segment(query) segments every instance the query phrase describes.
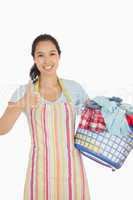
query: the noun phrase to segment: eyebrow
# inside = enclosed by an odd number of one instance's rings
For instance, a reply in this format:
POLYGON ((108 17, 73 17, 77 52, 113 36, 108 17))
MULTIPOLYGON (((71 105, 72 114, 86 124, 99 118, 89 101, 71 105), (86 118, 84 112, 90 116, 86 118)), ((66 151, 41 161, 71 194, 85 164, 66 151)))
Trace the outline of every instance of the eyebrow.
MULTIPOLYGON (((41 51, 38 51, 35 53, 39 54, 40 53, 45 53, 41 51)), ((55 50, 50 50, 50 52, 58 52, 55 50)))

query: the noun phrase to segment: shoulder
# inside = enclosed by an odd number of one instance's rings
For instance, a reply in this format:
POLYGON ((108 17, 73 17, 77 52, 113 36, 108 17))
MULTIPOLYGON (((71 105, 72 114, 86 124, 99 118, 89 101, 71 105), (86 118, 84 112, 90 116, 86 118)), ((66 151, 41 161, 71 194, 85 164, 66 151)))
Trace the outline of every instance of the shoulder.
POLYGON ((62 79, 64 83, 64 87, 65 86, 71 90, 75 90, 74 91, 78 90, 83 89, 82 85, 78 82, 74 80, 68 79, 62 79))
POLYGON ((82 84, 74 80, 68 79, 62 79, 64 83, 64 87, 69 91, 75 101, 85 102, 83 101, 86 100, 88 98, 88 94, 87 92, 82 85, 82 84))

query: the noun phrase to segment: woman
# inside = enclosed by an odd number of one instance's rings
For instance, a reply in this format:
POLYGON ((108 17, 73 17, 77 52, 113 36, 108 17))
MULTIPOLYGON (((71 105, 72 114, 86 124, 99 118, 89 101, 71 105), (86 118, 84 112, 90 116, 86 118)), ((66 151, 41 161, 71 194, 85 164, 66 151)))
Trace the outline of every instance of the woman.
POLYGON ((8 106, 0 120, 0 135, 8 133, 19 116, 21 112, 24 112, 28 120, 31 137, 31 148, 29 154, 29 159, 24 189, 24 200, 90 200, 90 196, 86 174, 83 164, 82 158, 80 153, 74 146, 75 120, 78 112, 80 112, 82 106, 88 98, 87 94, 79 83, 75 81, 61 78, 58 77, 57 73, 61 52, 58 42, 52 35, 44 34, 39 36, 33 41, 32 48, 32 53, 34 64, 30 71, 30 76, 31 80, 25 85, 21 85, 16 89, 8 103, 8 106))

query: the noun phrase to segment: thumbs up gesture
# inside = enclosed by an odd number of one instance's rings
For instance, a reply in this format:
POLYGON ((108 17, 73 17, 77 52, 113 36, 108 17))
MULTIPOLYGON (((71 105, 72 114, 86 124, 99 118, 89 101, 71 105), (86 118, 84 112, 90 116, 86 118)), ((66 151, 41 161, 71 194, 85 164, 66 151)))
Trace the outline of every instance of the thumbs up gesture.
POLYGON ((39 102, 41 97, 40 96, 39 94, 35 94, 33 91, 33 85, 31 80, 30 79, 26 87, 26 91, 24 96, 23 99, 23 105, 24 111, 26 109, 35 108, 39 102))

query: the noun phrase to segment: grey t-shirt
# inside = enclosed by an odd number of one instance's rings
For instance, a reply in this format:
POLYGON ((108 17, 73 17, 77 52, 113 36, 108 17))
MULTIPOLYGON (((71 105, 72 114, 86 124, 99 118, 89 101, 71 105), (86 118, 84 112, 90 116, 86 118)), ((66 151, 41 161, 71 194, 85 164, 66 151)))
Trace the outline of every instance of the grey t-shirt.
MULTIPOLYGON (((84 103, 89 97, 87 93, 81 85, 81 84, 76 81, 67 79, 63 79, 62 77, 62 80, 64 84, 64 86, 68 91, 70 95, 71 96, 74 103, 75 109, 77 113, 80 113, 82 107, 84 103)), ((27 84, 23 84, 25 85, 21 85, 17 88, 16 89, 13 93, 9 101, 10 102, 15 102, 19 100, 24 96, 26 89, 27 84)), ((67 101, 66 100, 66 98, 62 92, 62 95, 55 101, 49 101, 43 98, 43 102, 46 103, 63 102, 67 101)))

